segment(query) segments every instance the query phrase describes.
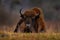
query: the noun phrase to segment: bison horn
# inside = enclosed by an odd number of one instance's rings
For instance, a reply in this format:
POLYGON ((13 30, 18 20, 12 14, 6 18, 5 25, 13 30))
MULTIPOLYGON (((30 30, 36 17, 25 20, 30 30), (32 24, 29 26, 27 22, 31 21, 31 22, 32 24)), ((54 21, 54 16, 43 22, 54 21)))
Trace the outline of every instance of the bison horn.
POLYGON ((38 19, 40 14, 36 14, 35 20, 36 19, 38 19))
POLYGON ((22 11, 22 7, 20 10, 20 14, 23 19, 24 17, 21 12, 22 11))
POLYGON ((36 16, 40 15, 38 14, 40 13, 36 13, 36 16))

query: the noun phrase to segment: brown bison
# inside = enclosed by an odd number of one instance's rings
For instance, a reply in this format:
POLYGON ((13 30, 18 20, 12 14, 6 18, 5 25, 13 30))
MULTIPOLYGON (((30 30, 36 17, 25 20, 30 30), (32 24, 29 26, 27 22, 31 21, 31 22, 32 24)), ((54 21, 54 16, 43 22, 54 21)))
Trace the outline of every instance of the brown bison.
POLYGON ((23 15, 20 10, 20 13, 22 18, 18 23, 16 28, 14 32, 17 32, 18 28, 18 24, 19 26, 23 21, 25 23, 25 27, 23 29, 24 32, 33 32, 31 33, 36 32, 37 32, 37 33, 41 31, 41 32, 44 31, 45 31, 45 23, 43 15, 42 10, 38 8, 34 8, 30 10, 26 10, 23 15))

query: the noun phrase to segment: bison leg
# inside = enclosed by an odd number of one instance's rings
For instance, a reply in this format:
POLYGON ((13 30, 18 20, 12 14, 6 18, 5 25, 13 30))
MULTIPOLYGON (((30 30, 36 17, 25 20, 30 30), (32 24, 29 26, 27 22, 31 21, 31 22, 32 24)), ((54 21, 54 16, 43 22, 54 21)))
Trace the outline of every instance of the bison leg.
POLYGON ((18 23, 15 30, 13 31, 16 32, 17 32, 19 27, 19 24, 20 26, 23 21, 22 18, 18 23))

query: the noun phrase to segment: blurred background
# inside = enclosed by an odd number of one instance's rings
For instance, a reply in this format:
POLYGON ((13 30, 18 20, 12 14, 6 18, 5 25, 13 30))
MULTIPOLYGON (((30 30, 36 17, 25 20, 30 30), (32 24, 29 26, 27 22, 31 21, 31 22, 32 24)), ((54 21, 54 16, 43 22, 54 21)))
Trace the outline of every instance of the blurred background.
POLYGON ((31 8, 36 7, 42 8, 44 15, 45 20, 46 22, 46 26, 47 32, 60 32, 60 0, 0 0, 0 31, 12 31, 13 32, 15 28, 17 23, 20 19, 20 16, 19 11, 22 7, 23 8, 22 12, 23 12, 27 9, 31 8))

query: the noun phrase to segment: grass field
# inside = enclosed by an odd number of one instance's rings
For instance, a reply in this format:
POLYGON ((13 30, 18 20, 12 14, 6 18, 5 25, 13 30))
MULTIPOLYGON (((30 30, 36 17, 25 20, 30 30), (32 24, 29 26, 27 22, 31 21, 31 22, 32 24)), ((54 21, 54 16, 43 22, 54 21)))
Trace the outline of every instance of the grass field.
POLYGON ((11 33, 7 32, 9 33, 0 33, 0 40, 60 40, 60 33, 11 33))

